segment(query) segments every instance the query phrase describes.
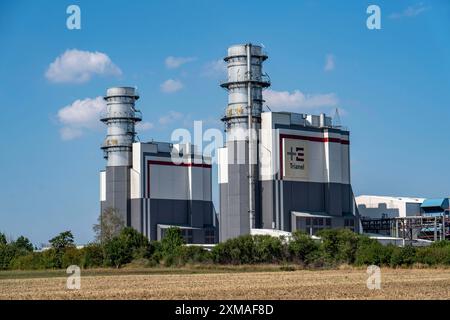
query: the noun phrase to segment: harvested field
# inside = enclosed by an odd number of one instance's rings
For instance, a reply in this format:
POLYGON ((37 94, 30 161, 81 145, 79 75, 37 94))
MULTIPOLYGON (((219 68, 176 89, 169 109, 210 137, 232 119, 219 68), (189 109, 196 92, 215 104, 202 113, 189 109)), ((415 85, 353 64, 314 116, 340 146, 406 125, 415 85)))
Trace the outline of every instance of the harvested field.
POLYGON ((17 277, 13 279, 0 278, 0 299, 450 299, 450 269, 382 269, 382 279, 381 290, 369 290, 366 285, 367 275, 364 269, 351 270, 335 270, 313 271, 300 270, 288 272, 283 271, 273 272, 233 272, 181 274, 131 274, 121 271, 114 272, 110 270, 108 274, 82 275, 81 290, 66 290, 66 278, 58 276, 42 277, 17 277))

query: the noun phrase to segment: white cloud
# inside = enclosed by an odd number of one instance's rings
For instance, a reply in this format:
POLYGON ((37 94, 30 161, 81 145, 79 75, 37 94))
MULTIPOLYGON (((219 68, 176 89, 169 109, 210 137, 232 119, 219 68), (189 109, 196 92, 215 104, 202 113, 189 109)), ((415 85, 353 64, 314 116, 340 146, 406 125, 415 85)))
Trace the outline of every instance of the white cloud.
POLYGON ((145 131, 150 130, 154 128, 154 124, 150 122, 138 122, 136 125, 136 130, 141 131, 145 131))
POLYGON ((173 111, 168 111, 170 112, 166 115, 159 118, 159 124, 163 125, 167 125, 179 120, 183 118, 183 114, 179 112, 173 111))
POLYGON ((112 75, 116 76, 122 74, 121 70, 116 66, 106 54, 99 52, 92 52, 74 49, 70 50, 67 50, 61 55, 56 58, 55 61, 50 64, 45 75, 48 80, 58 83, 81 83, 89 81, 93 75, 112 75))
POLYGON ((305 94, 298 90, 295 90, 291 93, 287 91, 277 91, 269 89, 265 91, 264 90, 263 95, 267 105, 269 106, 272 111, 296 111, 300 112, 306 109, 310 109, 326 107, 332 107, 338 105, 338 99, 334 93, 322 94, 305 94))
POLYGON ((171 69, 175 69, 185 64, 196 60, 196 58, 194 57, 178 57, 170 56, 165 59, 165 64, 167 68, 171 69))
POLYGON ((219 60, 211 61, 205 64, 203 68, 204 70, 202 74, 202 75, 212 77, 221 76, 225 76, 227 72, 227 66, 226 62, 222 59, 217 59, 219 60))
POLYGON ((160 87, 161 89, 164 93, 173 93, 178 91, 182 89, 183 87, 183 85, 181 81, 172 79, 169 79, 162 83, 160 87))
POLYGON ((430 7, 425 6, 422 1, 421 3, 416 4, 408 7, 403 11, 398 13, 394 13, 389 16, 392 19, 397 19, 405 17, 413 17, 417 16, 430 8, 430 7))
POLYGON ((84 131, 99 128, 101 125, 100 120, 100 114, 106 111, 106 104, 102 97, 99 96, 93 99, 89 98, 82 100, 77 100, 59 110, 57 116, 59 121, 64 127, 60 130, 61 138, 64 140, 70 140, 83 136, 84 131))
POLYGON ((325 62, 324 71, 333 71, 335 68, 335 59, 334 55, 330 54, 327 54, 329 55, 326 55, 325 62))

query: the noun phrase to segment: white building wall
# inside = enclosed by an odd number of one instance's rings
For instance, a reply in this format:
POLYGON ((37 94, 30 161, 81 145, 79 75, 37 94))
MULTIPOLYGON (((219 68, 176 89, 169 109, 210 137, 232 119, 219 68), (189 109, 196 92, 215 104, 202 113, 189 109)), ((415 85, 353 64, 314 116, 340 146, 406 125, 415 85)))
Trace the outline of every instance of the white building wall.
POLYGON ((106 201, 106 173, 105 171, 101 171, 100 174, 100 201, 106 201))
POLYGON ((218 162, 218 178, 219 184, 220 184, 228 183, 228 155, 227 148, 219 148, 218 151, 218 158, 217 156, 218 162))
POLYGON ((393 197, 362 195, 355 198, 358 209, 361 216, 375 219, 378 218, 382 218, 383 216, 391 218, 398 217, 414 216, 420 214, 420 205, 426 199, 422 198, 393 197))

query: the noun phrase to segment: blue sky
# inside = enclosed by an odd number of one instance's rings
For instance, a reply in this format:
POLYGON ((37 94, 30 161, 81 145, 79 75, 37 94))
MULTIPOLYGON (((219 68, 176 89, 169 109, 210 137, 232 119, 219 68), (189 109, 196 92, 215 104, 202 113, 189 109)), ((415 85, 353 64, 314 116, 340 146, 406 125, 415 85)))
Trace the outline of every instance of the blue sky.
POLYGON ((450 157, 448 120, 450 116, 450 3, 446 1, 276 1, 46 1, 1 1, 0 6, 0 129, 3 137, 0 141, 0 230, 14 237, 24 234, 36 244, 44 243, 60 231, 72 230, 79 244, 93 240, 92 226, 99 213, 99 172, 105 165, 100 148, 106 130, 95 119, 96 97, 103 96, 107 87, 119 85, 137 86, 141 94, 138 107, 142 110, 145 124, 140 129, 140 140, 168 140, 173 129, 192 125, 192 120, 204 120, 206 126, 220 127, 219 119, 227 103, 227 93, 217 85, 224 76, 220 62, 229 45, 246 42, 263 43, 269 55, 265 70, 271 78, 270 104, 276 108, 286 104, 291 111, 316 113, 341 108, 341 122, 351 130, 352 183, 355 194, 371 194, 434 197, 450 196, 448 163, 450 157), (375 3, 381 7, 382 30, 367 30, 367 6, 375 3), (71 3, 81 7, 81 30, 68 30, 66 9, 71 3), (80 71, 75 59, 84 59, 91 64, 80 71))

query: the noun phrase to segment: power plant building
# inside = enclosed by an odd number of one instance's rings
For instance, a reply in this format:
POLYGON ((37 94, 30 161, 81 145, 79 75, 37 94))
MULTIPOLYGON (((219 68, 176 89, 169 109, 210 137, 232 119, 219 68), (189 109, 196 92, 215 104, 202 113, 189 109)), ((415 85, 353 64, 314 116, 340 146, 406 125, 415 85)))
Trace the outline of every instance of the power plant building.
POLYGON ((135 123, 140 120, 140 112, 135 109, 135 101, 139 98, 134 88, 126 87, 109 88, 105 99, 107 103, 107 111, 101 120, 108 125, 108 135, 103 145, 107 163, 106 170, 100 173, 100 189, 101 211, 111 207, 121 216, 126 225, 134 228, 153 240, 158 240, 162 238, 166 229, 172 226, 180 227, 187 243, 215 243, 218 239, 215 215, 211 194, 211 159, 203 156, 192 144, 183 145, 159 142, 135 142, 135 123))
POLYGON ((140 112, 135 109, 135 102, 139 97, 133 87, 118 87, 108 89, 106 97, 107 111, 102 120, 108 127, 108 134, 103 146, 107 163, 106 170, 100 173, 100 191, 102 212, 107 208, 114 208, 123 218, 127 226, 131 226, 153 240, 160 240, 169 226, 179 226, 187 243, 214 243, 250 233, 254 230, 284 232, 300 230, 313 235, 323 228, 348 228, 359 232, 359 218, 350 181, 350 146, 349 131, 333 123, 331 118, 324 114, 316 115, 286 112, 263 112, 263 90, 271 85, 270 79, 263 71, 263 63, 268 57, 261 46, 243 44, 231 46, 225 59, 228 71, 228 79, 220 85, 228 91, 228 105, 222 120, 225 124, 226 138, 225 146, 218 149, 218 176, 220 205, 217 216, 212 201, 211 159, 191 144, 184 145, 158 142, 137 142, 135 138, 135 123, 141 120, 140 112))
POLYGON ((224 119, 227 135, 226 144, 219 152, 220 218, 220 237, 221 241, 248 233, 254 228, 290 231, 300 230, 313 234, 324 228, 349 228, 355 231, 359 231, 359 222, 350 180, 350 147, 349 131, 343 129, 339 126, 333 126, 332 119, 324 114, 312 115, 284 112, 262 112, 263 100, 262 90, 270 85, 269 77, 262 72, 262 64, 268 58, 260 46, 248 44, 229 47, 228 55, 225 59, 228 65, 228 80, 221 85, 229 91, 228 105, 224 119), (253 134, 246 134, 248 127, 253 134))

